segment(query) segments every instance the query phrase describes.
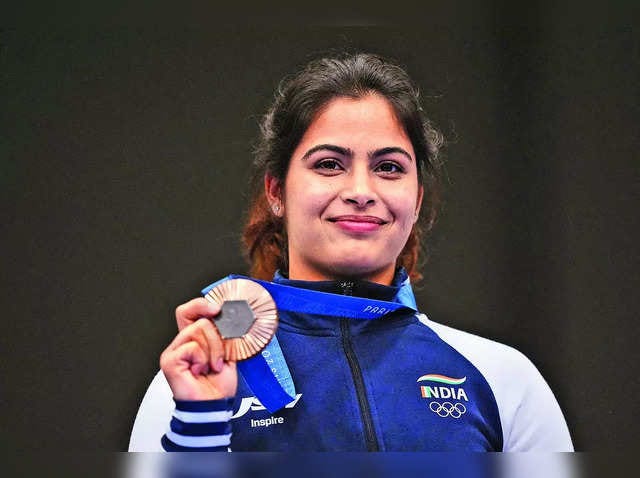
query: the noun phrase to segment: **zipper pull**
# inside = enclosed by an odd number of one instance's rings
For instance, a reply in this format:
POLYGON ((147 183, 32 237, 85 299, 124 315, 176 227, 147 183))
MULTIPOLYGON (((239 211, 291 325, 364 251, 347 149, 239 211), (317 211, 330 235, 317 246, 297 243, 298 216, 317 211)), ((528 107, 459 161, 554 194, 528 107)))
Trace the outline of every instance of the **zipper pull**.
POLYGON ((339 286, 342 290, 342 294, 344 295, 351 296, 353 295, 353 290, 355 283, 352 281, 339 281, 339 286))

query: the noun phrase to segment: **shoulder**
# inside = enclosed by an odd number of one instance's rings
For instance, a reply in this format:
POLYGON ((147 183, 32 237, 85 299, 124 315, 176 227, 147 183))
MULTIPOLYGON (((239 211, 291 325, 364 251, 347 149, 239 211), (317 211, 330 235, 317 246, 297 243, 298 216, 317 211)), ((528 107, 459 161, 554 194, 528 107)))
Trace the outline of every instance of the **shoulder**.
POLYGON ((428 327, 434 332, 445 342, 455 349, 482 371, 487 379, 492 378, 503 379, 507 376, 512 376, 523 374, 537 373, 535 367, 527 357, 516 349, 507 345, 432 321, 425 314, 419 314, 418 318, 420 322, 428 327))
POLYGON ((531 450, 550 451, 572 451, 573 447, 563 414, 549 386, 533 363, 521 352, 510 346, 435 322, 420 313, 419 320, 474 365, 486 379, 493 392, 498 406, 503 433, 505 451, 527 451, 531 450))

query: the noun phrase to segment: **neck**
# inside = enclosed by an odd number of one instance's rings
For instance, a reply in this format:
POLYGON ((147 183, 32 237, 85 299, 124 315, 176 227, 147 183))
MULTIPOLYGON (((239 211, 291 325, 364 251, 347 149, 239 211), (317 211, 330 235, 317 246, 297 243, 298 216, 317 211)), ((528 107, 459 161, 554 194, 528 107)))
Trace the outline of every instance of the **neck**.
POLYGON ((314 281, 368 281, 383 285, 390 286, 395 275, 395 267, 388 267, 382 270, 363 274, 342 274, 330 272, 327 273, 319 270, 302 267, 296 267, 290 263, 289 270, 289 279, 293 280, 314 281))

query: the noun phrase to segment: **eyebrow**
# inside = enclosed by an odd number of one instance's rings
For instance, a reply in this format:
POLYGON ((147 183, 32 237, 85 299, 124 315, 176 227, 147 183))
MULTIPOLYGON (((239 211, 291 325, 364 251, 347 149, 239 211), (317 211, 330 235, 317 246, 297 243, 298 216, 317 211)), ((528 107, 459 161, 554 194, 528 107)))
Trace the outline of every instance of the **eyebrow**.
POLYGON ((339 146, 330 144, 321 144, 316 146, 315 146, 310 149, 306 152, 302 158, 304 160, 308 159, 312 154, 318 151, 326 150, 331 151, 344 156, 353 156, 354 152, 349 148, 339 146))
POLYGON ((402 148, 398 147, 386 147, 373 151, 369 152, 368 155, 371 158, 387 155, 387 154, 398 153, 403 155, 407 157, 410 161, 414 161, 412 157, 407 151, 402 148))
MULTIPOLYGON (((313 154, 316 152, 325 150, 334 152, 341 155, 351 157, 355 155, 352 149, 330 144, 320 144, 309 149, 302 158, 304 160, 308 159, 313 154)), ((370 151, 367 154, 369 158, 373 158, 394 153, 398 153, 406 156, 409 160, 413 161, 412 157, 405 149, 398 147, 385 147, 376 150, 370 151)))

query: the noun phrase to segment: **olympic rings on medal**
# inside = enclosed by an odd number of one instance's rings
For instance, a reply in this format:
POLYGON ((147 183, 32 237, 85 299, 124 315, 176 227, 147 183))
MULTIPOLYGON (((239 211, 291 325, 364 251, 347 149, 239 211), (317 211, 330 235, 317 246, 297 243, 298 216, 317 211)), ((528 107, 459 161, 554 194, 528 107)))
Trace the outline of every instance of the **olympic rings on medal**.
POLYGON ((464 404, 458 402, 454 404, 450 402, 446 402, 440 403, 435 401, 431 401, 429 405, 430 410, 436 414, 441 417, 451 417, 455 419, 459 418, 466 412, 466 408, 464 404))

